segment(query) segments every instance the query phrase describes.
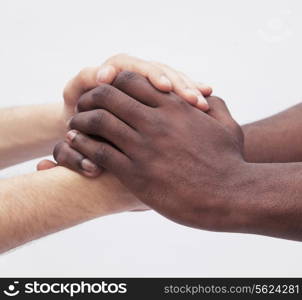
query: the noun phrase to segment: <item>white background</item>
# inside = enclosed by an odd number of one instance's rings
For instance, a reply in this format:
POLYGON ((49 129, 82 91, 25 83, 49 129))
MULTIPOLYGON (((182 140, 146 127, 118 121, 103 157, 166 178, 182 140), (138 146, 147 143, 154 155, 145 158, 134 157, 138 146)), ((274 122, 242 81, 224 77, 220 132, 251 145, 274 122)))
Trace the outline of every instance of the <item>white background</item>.
MULTIPOLYGON (((124 52, 144 58, 161 61, 180 69, 197 79, 213 85, 216 94, 224 98, 238 121, 243 124, 269 115, 301 101, 302 1, 242 1, 238 0, 178 1, 113 1, 78 1, 0 0, 0 57, 1 107, 61 101, 62 89, 66 81, 84 66, 98 64, 115 53, 124 52)), ((0 276, 302 276, 301 243, 258 236, 207 232, 183 227, 175 224, 152 212, 142 213, 126 213, 95 220, 31 243, 0 257, 0 276)), ((36 162, 29 162, 0 172, 0 177, 5 177, 33 171, 36 162)))

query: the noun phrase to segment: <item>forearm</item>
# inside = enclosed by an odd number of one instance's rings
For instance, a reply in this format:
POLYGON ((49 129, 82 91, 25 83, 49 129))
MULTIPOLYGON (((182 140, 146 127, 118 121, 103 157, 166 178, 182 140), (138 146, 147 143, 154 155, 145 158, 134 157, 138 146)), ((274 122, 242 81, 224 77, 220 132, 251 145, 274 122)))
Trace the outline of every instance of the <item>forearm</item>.
POLYGON ((287 110, 273 116, 250 124, 245 125, 242 127, 245 139, 244 145, 245 159, 250 162, 295 162, 302 161, 302 104, 299 104, 287 110))
POLYGON ((53 104, 37 105, 11 108, 7 108, 0 110, 0 158, 0 169, 20 162, 50 154, 56 142, 63 136, 65 124, 63 124, 62 111, 62 104, 58 103, 53 104))
POLYGON ((238 219, 244 220, 243 225, 238 231, 296 240, 302 241, 302 163, 293 163, 251 164, 247 163, 246 167, 244 179, 241 183, 240 187, 236 193, 236 197, 239 202, 237 209, 240 212, 237 215, 238 219))
POLYGON ((96 179, 89 179, 62 167, 56 167, 56 168, 10 179, 0 181, 0 253, 27 242, 88 220, 93 218, 136 208, 139 206, 139 201, 123 187, 116 178, 107 173, 96 179))

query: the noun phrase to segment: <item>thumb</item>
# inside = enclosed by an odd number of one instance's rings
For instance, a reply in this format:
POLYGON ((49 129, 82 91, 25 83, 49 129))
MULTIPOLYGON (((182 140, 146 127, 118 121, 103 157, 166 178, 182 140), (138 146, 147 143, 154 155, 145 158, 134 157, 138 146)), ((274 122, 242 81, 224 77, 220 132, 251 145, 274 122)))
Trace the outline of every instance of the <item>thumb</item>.
POLYGON ((209 115, 218 121, 226 126, 227 126, 235 122, 232 117, 225 103, 221 98, 214 96, 210 96, 206 98, 208 102, 210 109, 209 107, 208 115, 209 115))
POLYGON ((36 169, 37 167, 37 171, 40 171, 49 169, 53 168, 57 166, 57 164, 49 160, 43 160, 38 163, 36 169))
POLYGON ((208 115, 212 117, 224 126, 242 143, 243 143, 243 134, 241 128, 238 124, 233 118, 228 108, 225 103, 221 98, 214 96, 210 96, 206 98, 208 102, 210 108, 208 112, 207 111, 208 115))

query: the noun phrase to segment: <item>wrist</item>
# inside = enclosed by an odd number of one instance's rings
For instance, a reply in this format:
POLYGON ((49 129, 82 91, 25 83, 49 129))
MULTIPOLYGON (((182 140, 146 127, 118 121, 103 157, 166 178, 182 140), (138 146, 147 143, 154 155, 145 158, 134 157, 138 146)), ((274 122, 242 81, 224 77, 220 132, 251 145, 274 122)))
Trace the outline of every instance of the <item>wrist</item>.
POLYGON ((236 213, 239 221, 234 231, 235 232, 258 234, 271 236, 284 237, 288 238, 288 228, 284 226, 284 217, 287 218, 294 213, 296 208, 287 200, 291 198, 290 191, 295 189, 293 177, 302 170, 300 164, 295 166, 288 164, 262 163, 244 163, 243 166, 239 186, 235 196, 238 210, 236 213))
POLYGON ((64 106, 60 101, 55 103, 50 103, 39 106, 35 114, 40 115, 41 121, 42 119, 39 130, 43 133, 43 139, 48 140, 51 142, 56 142, 64 138, 66 131, 66 122, 64 118, 64 106))
POLYGON ((235 176, 231 177, 234 183, 230 189, 231 196, 230 197, 232 205, 231 215, 233 216, 231 220, 232 227, 231 231, 241 233, 252 233, 255 229, 258 210, 256 203, 258 198, 258 194, 262 188, 260 187, 261 183, 259 176, 258 164, 250 163, 243 161, 239 166, 235 176))
POLYGON ((72 200, 68 201, 75 201, 78 207, 83 209, 89 218, 93 218, 116 213, 132 210, 139 209, 142 205, 140 201, 122 185, 116 177, 106 171, 100 176, 96 178, 91 178, 85 177, 64 167, 57 167, 48 171, 56 173, 55 178, 59 178, 58 183, 64 192, 61 194, 72 196, 72 200), (72 186, 72 194, 70 191, 72 186))
POLYGON ((251 199, 258 196, 255 195, 258 190, 256 186, 258 184, 257 169, 256 164, 248 163, 242 160, 243 161, 236 161, 229 167, 227 172, 224 177, 225 178, 219 188, 221 190, 219 193, 213 192, 221 196, 215 196, 217 205, 216 210, 218 213, 213 220, 214 224, 214 231, 222 231, 242 233, 251 233, 254 229, 256 212, 251 208, 252 203, 251 199), (220 215, 221 210, 225 214, 220 215))

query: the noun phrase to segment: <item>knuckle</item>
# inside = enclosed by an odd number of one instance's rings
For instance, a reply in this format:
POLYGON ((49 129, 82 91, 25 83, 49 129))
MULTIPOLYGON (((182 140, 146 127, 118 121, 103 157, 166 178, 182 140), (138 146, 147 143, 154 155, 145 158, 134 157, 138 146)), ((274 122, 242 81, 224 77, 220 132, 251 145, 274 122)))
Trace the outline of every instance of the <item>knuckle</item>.
POLYGON ((94 154, 94 162, 99 166, 103 166, 103 165, 106 161, 108 156, 107 149, 105 145, 106 144, 101 143, 100 144, 96 150, 94 154))
POLYGON ((152 64, 148 64, 147 69, 148 71, 147 72, 149 76, 157 77, 157 79, 160 79, 160 76, 166 76, 164 71, 162 67, 159 65, 151 63, 152 64))
POLYGON ((110 114, 106 111, 101 109, 94 111, 91 116, 87 121, 88 123, 87 125, 90 131, 90 132, 94 132, 97 133, 102 126, 103 123, 106 122, 107 117, 108 119, 108 114, 110 114))
POLYGON ((127 128, 128 127, 122 126, 117 126, 115 131, 111 134, 119 140, 121 141, 128 142, 131 137, 131 139, 135 138, 135 134, 131 134, 127 128))
POLYGON ((123 71, 119 73, 114 82, 114 85, 117 86, 122 86, 136 79, 137 79, 138 75, 136 73, 128 71, 123 71))
POLYGON ((84 67, 84 68, 80 70, 76 77, 78 79, 79 83, 83 83, 87 82, 91 72, 91 67, 84 67))
POLYGON ((140 107, 139 102, 138 102, 135 100, 129 99, 132 101, 127 101, 127 105, 126 103, 125 106, 126 111, 130 113, 132 111, 137 111, 141 109, 139 109, 140 107))
POLYGON ((175 72, 176 74, 176 84, 179 88, 180 89, 185 89, 190 88, 186 81, 185 80, 181 75, 180 77, 178 73, 177 75, 177 72, 175 72))
POLYGON ((114 90, 111 85, 106 84, 102 84, 96 88, 92 90, 91 94, 92 100, 97 102, 98 101, 101 99, 103 99, 110 96, 114 93, 114 90))

